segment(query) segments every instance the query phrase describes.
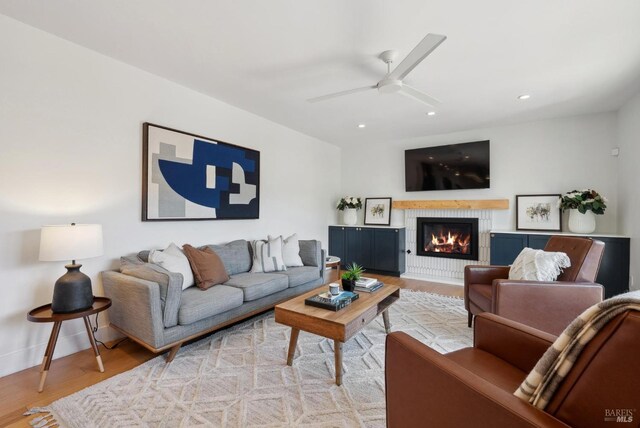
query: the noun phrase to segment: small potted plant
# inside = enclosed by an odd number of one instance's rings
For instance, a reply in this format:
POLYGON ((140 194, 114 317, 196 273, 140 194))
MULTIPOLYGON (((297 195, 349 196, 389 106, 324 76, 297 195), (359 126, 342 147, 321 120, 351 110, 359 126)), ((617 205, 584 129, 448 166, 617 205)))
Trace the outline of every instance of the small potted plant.
POLYGON ((559 207, 564 211, 569 209, 569 220, 568 225, 571 232, 578 233, 591 233, 595 231, 596 226, 595 215, 601 215, 605 213, 607 199, 594 190, 590 189, 576 190, 568 192, 559 199, 559 207))
POLYGON ((362 199, 359 197, 351 197, 347 196, 340 199, 337 205, 337 209, 343 212, 343 223, 346 225, 355 225, 357 221, 357 215, 356 211, 362 208, 362 199))
POLYGON ((343 290, 348 291, 353 291, 355 287, 355 282, 360 279, 364 271, 363 267, 354 262, 350 265, 348 265, 346 271, 343 272, 341 277, 343 290))

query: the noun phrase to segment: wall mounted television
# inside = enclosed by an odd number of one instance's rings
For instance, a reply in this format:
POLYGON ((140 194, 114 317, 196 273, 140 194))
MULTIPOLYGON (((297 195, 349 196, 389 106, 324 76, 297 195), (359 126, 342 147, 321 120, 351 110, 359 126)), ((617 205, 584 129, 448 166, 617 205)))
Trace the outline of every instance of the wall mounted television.
POLYGON ((490 140, 405 150, 405 186, 407 191, 455 190, 462 189, 478 189, 490 187, 490 140))

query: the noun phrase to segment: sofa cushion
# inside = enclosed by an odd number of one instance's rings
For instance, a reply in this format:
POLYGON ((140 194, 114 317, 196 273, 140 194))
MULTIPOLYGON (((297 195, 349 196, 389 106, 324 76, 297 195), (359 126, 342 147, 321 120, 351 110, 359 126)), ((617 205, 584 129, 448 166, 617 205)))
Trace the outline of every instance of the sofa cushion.
POLYGON ((245 240, 236 240, 223 245, 206 245, 219 256, 223 263, 228 274, 233 275, 244 272, 248 272, 251 268, 252 259, 249 250, 249 243, 245 240))
POLYGON ((161 266, 150 263, 137 262, 128 257, 121 257, 120 273, 137 278, 154 282, 158 284, 160 292, 161 308, 163 312, 163 323, 166 328, 172 327, 178 325, 178 313, 182 289, 183 279, 182 274, 168 271, 161 266))
POLYGON ((289 287, 292 288, 320 278, 320 272, 318 268, 313 266, 305 266, 301 267, 292 267, 287 269, 287 271, 279 273, 285 275, 289 278, 289 287))
POLYGON ((191 267, 187 258, 182 250, 175 244, 172 243, 164 250, 152 250, 150 253, 148 258, 149 262, 159 265, 171 272, 174 272, 182 274, 183 278, 182 288, 185 289, 194 285, 195 281, 191 267))
POLYGON ((235 287, 244 293, 244 301, 250 301, 255 300, 288 288, 288 277, 280 273, 241 273, 236 275, 232 275, 230 279, 224 285, 235 287))
MULTIPOLYGON (((300 252, 300 248, 296 232, 286 239, 280 235, 282 239, 282 255, 284 264, 287 268, 292 267, 305 266, 299 254, 300 252)), ((268 240, 271 241, 275 238, 268 234, 268 240)))
POLYGON ((234 308, 241 306, 243 302, 243 295, 242 291, 236 288, 223 285, 218 285, 205 290, 195 287, 188 288, 182 292, 180 308, 179 307, 178 320, 180 325, 186 325, 227 311, 234 308))
POLYGON ((275 238, 267 241, 259 240, 254 240, 251 244, 253 256, 253 261, 251 271, 253 273, 264 273, 285 271, 286 267, 283 260, 282 249, 283 244, 281 235, 275 238))
POLYGON ((300 253, 299 254, 305 266, 314 266, 319 267, 325 265, 321 259, 321 245, 320 241, 314 240, 299 240, 300 253))
POLYGON ((222 262, 219 257, 214 251, 207 247, 203 250, 199 250, 188 244, 184 244, 183 250, 191 266, 197 287, 205 290, 215 285, 228 281, 229 277, 222 262))

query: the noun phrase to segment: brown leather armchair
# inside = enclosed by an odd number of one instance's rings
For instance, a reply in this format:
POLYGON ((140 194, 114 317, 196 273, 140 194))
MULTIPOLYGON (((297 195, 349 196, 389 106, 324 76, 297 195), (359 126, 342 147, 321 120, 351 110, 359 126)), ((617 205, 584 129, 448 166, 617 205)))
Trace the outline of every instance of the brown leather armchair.
POLYGON ((551 237, 545 247, 544 251, 563 252, 567 254, 571 262, 571 267, 565 269, 555 282, 522 281, 508 280, 510 266, 487 266, 469 265, 465 267, 464 280, 464 300, 468 315, 468 324, 471 328, 473 316, 483 312, 489 312, 556 335, 560 334, 568 324, 587 308, 603 300, 603 287, 595 282, 604 250, 604 242, 587 238, 557 235, 551 237))
POLYGON ((592 339, 579 356, 571 370, 545 409, 541 410, 513 395, 515 391, 554 340, 555 336, 486 312, 477 316, 474 324, 474 346, 442 355, 400 331, 387 335, 385 364, 387 419, 387 428, 436 427, 512 428, 525 427, 590 427, 633 426, 609 422, 604 418, 626 413, 626 422, 633 421, 634 427, 640 417, 640 365, 637 357, 640 353, 640 312, 628 311, 617 316, 592 339))

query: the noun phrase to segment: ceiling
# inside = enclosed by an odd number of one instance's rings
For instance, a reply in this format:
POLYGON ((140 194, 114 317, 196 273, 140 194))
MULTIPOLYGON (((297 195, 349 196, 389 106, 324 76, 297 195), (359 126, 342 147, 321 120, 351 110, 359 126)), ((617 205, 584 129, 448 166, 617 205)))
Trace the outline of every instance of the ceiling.
POLYGON ((135 0, 0 0, 0 13, 211 96, 304 133, 338 145, 385 141, 391 143, 405 139, 468 129, 563 116, 617 110, 640 86, 640 0, 545 0, 529 1, 497 0, 267 0, 135 0), (435 116, 427 116, 428 107, 398 94, 380 94, 369 91, 310 105, 305 99, 339 91, 374 84, 383 78, 387 66, 376 57, 384 50, 397 49, 402 59, 428 33, 444 34, 449 38, 408 75, 407 83, 443 101, 435 116), (532 94, 526 102, 517 99, 518 94, 532 94))

